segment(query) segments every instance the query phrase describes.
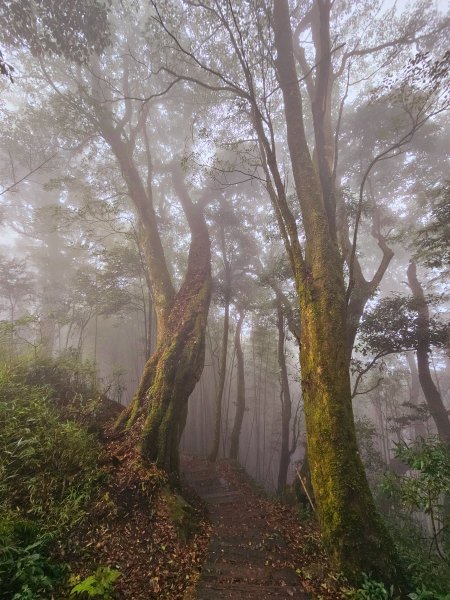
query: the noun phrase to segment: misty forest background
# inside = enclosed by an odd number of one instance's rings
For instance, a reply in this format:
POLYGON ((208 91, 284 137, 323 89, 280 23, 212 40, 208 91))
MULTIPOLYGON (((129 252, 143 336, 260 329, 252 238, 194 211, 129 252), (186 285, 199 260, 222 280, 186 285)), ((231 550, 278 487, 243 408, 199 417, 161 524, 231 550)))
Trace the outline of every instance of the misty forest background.
MULTIPOLYGON (((390 583, 421 598, 448 598, 450 579, 449 497, 450 493, 450 329, 449 324, 450 224, 449 23, 446 2, 358 2, 315 0, 301 2, 267 1, 124 1, 77 0, 69 3, 5 0, 0 8, 0 286, 1 432, 3 448, 17 448, 29 418, 47 409, 38 397, 52 398, 59 413, 83 429, 104 399, 129 407, 122 418, 146 456, 177 480, 178 451, 215 460, 232 457, 271 496, 298 507, 305 519, 312 519, 315 502, 331 564, 350 578, 363 571, 387 587, 360 598, 388 598, 390 583), (349 388, 358 445, 356 452, 361 456, 372 494, 407 568, 387 568, 392 548, 376 522, 366 526, 386 550, 386 565, 371 556, 354 558, 329 547, 355 543, 332 523, 346 504, 334 505, 321 481, 343 478, 344 469, 330 476, 320 461, 328 460, 325 437, 352 448, 352 417, 342 413, 333 424, 343 433, 316 425, 335 410, 308 390, 332 379, 331 398, 349 388), (174 381, 167 379, 178 416, 176 422, 161 414, 143 422, 147 399, 164 404, 164 391, 156 391, 158 372, 169 378, 173 340, 180 344, 174 381), (301 120, 308 156, 299 148, 295 117, 296 88, 301 99, 301 120), (327 359, 316 368, 314 358, 335 351, 342 360, 336 373, 326 371, 327 359), (309 159, 321 200, 307 204, 317 191, 308 180, 309 159), (324 234, 314 211, 321 205, 328 226, 324 234), (336 325, 343 311, 333 304, 335 298, 347 308, 341 330, 336 325), (163 443, 157 419, 174 435, 163 443), (336 383, 349 366, 351 382, 336 383), (336 336, 323 341, 322 325, 336 336), (313 306, 329 293, 317 315, 313 306), (292 31, 279 29, 285 15, 292 31), (415 581, 405 586, 401 570, 415 581)), ((10 495, 22 493, 33 516, 40 491, 14 490, 14 478, 1 484, 2 538, 10 541, 18 510, 10 495)), ((30 474, 19 470, 34 454, 2 459, 1 475, 17 473, 22 484, 30 474)), ((95 492, 96 478, 77 509, 95 492)), ((363 549, 370 533, 358 527, 363 549)), ((363 477, 355 466, 348 478, 363 477)), ((29 598, 50 597, 35 590, 29 598)), ((41 422, 53 422, 45 412, 41 422)), ((0 598, 13 598, 11 589, 0 598)))

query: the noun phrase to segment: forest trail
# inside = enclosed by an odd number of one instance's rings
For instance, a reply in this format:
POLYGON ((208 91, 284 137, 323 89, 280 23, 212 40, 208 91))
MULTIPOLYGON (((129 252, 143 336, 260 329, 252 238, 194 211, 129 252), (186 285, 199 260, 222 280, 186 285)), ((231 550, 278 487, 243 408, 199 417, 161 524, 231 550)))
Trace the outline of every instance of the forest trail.
POLYGON ((215 464, 194 457, 183 457, 182 462, 183 479, 200 497, 206 504, 212 527, 212 531, 206 559, 197 589, 197 600, 242 599, 305 599, 311 597, 305 591, 292 563, 292 549, 282 530, 278 529, 269 519, 262 499, 228 462, 223 461, 215 464))

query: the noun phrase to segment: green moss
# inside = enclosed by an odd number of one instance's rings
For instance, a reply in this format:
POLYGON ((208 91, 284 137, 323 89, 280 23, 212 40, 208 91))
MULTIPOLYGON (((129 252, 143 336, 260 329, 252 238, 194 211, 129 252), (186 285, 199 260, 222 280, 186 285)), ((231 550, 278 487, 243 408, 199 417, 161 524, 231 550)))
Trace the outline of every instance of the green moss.
POLYGON ((198 529, 199 524, 199 520, 195 510, 182 496, 172 493, 167 487, 163 493, 165 505, 170 519, 176 527, 179 537, 184 541, 188 541, 198 529))

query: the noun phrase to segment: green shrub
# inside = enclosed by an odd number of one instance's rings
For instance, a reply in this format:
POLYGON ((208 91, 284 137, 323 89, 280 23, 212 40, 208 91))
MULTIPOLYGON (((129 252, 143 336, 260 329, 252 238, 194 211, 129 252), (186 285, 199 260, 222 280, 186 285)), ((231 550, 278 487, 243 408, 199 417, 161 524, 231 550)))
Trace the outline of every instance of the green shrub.
POLYGON ((48 556, 49 536, 41 534, 38 527, 32 522, 15 519, 4 514, 0 522, 0 598, 6 600, 30 600, 47 599, 55 587, 62 583, 66 573, 65 567, 54 563, 48 556))
POLYGON ((84 516, 84 507, 97 487, 99 474, 97 467, 98 448, 94 438, 75 423, 61 420, 48 400, 45 387, 27 387, 9 372, 0 372, 0 510, 19 511, 28 518, 34 518, 45 524, 48 528, 60 531, 65 528, 70 528, 84 516))
POLYGON ((354 591, 350 592, 350 597, 353 600, 392 600, 395 598, 393 588, 387 589, 383 583, 374 580, 366 574, 364 574, 364 580, 360 588, 354 591))
POLYGON ((79 595, 90 598, 94 598, 108 600, 113 597, 116 580, 120 577, 120 573, 118 570, 107 567, 99 567, 93 574, 74 586, 71 590, 70 595, 79 595))
POLYGON ((412 600, 450 600, 450 593, 444 595, 428 590, 423 586, 419 589, 407 596, 412 600))
POLYGON ((97 381, 97 376, 94 365, 88 361, 81 361, 75 352, 67 351, 54 358, 43 357, 23 362, 17 366, 17 373, 25 385, 33 387, 45 386, 48 391, 48 395, 61 414, 89 426, 92 417, 101 403, 101 393, 97 381))
POLYGON ((382 483, 381 490, 383 494, 382 502, 390 507, 385 517, 405 565, 419 591, 415 592, 417 598, 445 598, 450 588, 450 566, 446 552, 446 540, 442 526, 444 514, 442 499, 450 493, 450 457, 448 446, 435 437, 421 438, 411 445, 403 443, 397 445, 395 455, 412 469, 409 473, 401 476, 391 473, 386 474, 382 483), (425 528, 423 520, 416 517, 423 513, 430 518, 432 535, 425 528))
POLYGON ((55 550, 65 544, 69 533, 85 518, 90 503, 94 498, 101 480, 98 459, 99 448, 95 438, 75 422, 63 420, 49 398, 49 388, 43 385, 33 386, 25 384, 21 378, 10 370, 0 368, 0 600, 48 600, 67 576, 65 565, 56 565, 55 550))

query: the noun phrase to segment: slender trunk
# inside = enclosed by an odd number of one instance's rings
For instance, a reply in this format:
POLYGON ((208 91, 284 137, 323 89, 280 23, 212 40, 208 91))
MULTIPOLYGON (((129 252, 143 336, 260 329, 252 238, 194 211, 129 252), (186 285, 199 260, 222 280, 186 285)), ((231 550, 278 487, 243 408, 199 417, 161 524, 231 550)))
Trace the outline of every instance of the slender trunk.
POLYGON ((244 316, 244 312, 240 311, 236 327, 234 339, 236 355, 237 371, 237 389, 236 410, 233 429, 230 438, 230 449, 229 456, 231 459, 238 460, 239 454, 239 445, 241 429, 245 410, 245 401, 246 403, 245 392, 244 360, 241 342, 241 333, 244 316))
POLYGON ((450 444, 450 423, 449 416, 438 389, 432 378, 430 367, 430 319, 429 310, 423 289, 417 277, 416 265, 412 261, 408 267, 407 272, 408 284, 417 303, 417 347, 416 354, 419 380, 431 415, 435 423, 440 440, 450 444))
MULTIPOLYGON (((416 361, 414 356, 412 352, 407 352, 406 356, 411 375, 411 383, 410 402, 413 407, 419 407, 419 401, 420 383, 419 379, 417 366, 416 361)), ((413 426, 415 438, 422 437, 426 437, 426 428, 424 423, 422 420, 416 419, 413 426)))
MULTIPOLYGON (((443 402, 441 394, 434 382, 431 375, 430 364, 430 319, 429 310, 423 288, 417 277, 416 263, 411 262, 408 267, 407 272, 408 284, 417 303, 417 348, 416 352, 419 381, 431 415, 435 423, 439 438, 445 443, 450 444, 450 421, 448 412, 443 402)), ((443 522, 444 542, 446 552, 450 553, 450 495, 445 493, 444 497, 442 518, 443 522)))
POLYGON ((14 334, 14 324, 15 320, 14 305, 12 301, 10 301, 10 353, 12 357, 14 354, 14 341, 15 337, 14 334))
POLYGON ((275 0, 273 18, 277 54, 276 65, 283 98, 288 142, 295 186, 300 205, 306 240, 305 254, 294 256, 293 264, 299 300, 301 320, 300 334, 301 344, 300 360, 307 435, 308 453, 315 499, 325 545, 334 566, 352 580, 359 580, 363 571, 389 582, 397 581, 401 578, 393 543, 377 513, 358 451, 352 408, 347 343, 346 293, 341 258, 336 239, 332 234, 333 222, 329 222, 318 176, 309 154, 303 122, 302 100, 294 61, 288 0, 275 0))
POLYGON ((217 460, 219 449, 221 433, 223 395, 225 383, 227 362, 228 341, 229 323, 229 312, 230 306, 229 299, 226 297, 224 316, 222 338, 221 351, 219 367, 219 380, 216 398, 215 415, 214 434, 212 447, 208 459, 214 462, 217 460))
POLYGON ((230 299, 231 291, 231 269, 227 258, 224 227, 221 223, 220 234, 222 259, 224 264, 224 282, 225 306, 219 369, 219 380, 216 398, 215 415, 214 435, 212 447, 209 456, 209 460, 216 462, 219 450, 221 430, 223 397, 226 375, 228 346, 229 324, 230 299))
POLYGON ((311 502, 315 503, 314 502, 314 492, 312 487, 311 478, 311 474, 309 466, 308 452, 306 446, 305 450, 304 455, 299 473, 305 487, 306 491, 298 480, 298 478, 295 479, 296 492, 297 496, 305 508, 311 508, 311 502))
POLYGON ((285 335, 283 310, 281 305, 277 304, 278 349, 277 348, 281 393, 280 391, 281 407, 281 444, 279 470, 278 476, 277 489, 278 494, 282 495, 285 489, 287 481, 287 474, 290 462, 290 446, 289 442, 290 434, 290 425, 292 409, 292 405, 285 356, 285 335))

